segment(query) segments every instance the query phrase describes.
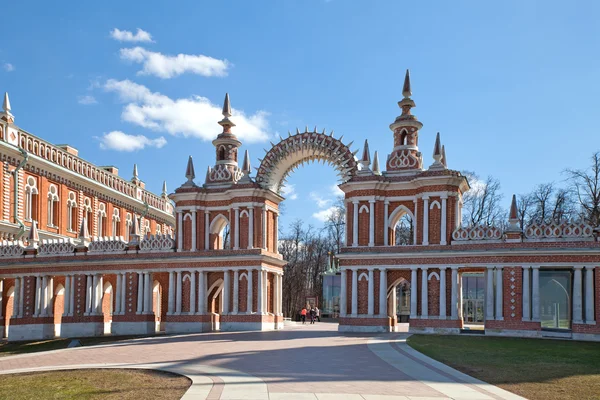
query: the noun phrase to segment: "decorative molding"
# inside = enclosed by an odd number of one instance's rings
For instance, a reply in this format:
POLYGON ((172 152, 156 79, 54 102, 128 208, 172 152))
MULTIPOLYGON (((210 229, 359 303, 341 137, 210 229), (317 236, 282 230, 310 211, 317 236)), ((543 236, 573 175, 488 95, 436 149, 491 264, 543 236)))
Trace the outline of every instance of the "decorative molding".
POLYGON ((158 234, 154 235, 146 235, 140 243, 140 252, 161 252, 172 251, 175 247, 175 239, 171 235, 167 234, 158 234))
POLYGON ((438 207, 436 208, 441 209, 441 207, 440 203, 436 200, 434 201, 430 204, 429 208, 431 211, 434 207, 438 207))
POLYGON ((440 277, 438 273, 436 272, 431 272, 428 276, 428 280, 429 282, 432 278, 436 278, 439 282, 440 278, 440 277))
POLYGON ((364 280, 368 281, 369 279, 367 273, 364 272, 359 275, 358 279, 359 283, 364 277, 364 280))
POLYGON ((362 205, 359 209, 359 214, 364 212, 363 211, 363 210, 367 213, 369 213, 369 207, 366 205, 362 205))
POLYGON ((122 237, 92 237, 92 241, 88 245, 88 253, 109 252, 125 252, 127 248, 128 244, 122 237))
POLYGON ((38 256, 50 256, 71 255, 75 252, 76 245, 72 238, 62 238, 58 239, 42 240, 42 244, 38 248, 38 256))
POLYGON ((503 231, 499 227, 491 226, 472 226, 470 227, 460 227, 453 232, 452 235, 453 240, 457 241, 480 240, 501 240, 503 231))
POLYGON ((22 256, 26 247, 23 242, 19 240, 20 241, 2 241, 0 245, 0 257, 18 257, 22 256))
POLYGON ((565 222, 558 224, 554 223, 546 224, 542 224, 534 223, 525 230, 525 237, 531 239, 553 239, 566 238, 570 239, 575 238, 589 238, 593 237, 593 227, 583 222, 565 222))

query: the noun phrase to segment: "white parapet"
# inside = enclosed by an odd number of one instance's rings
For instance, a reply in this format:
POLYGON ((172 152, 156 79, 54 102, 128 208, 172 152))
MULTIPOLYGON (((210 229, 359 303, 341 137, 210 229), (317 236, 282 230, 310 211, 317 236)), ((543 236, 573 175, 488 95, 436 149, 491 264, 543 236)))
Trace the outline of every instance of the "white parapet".
POLYGON ((8 331, 8 341, 15 341, 38 340, 53 338, 55 337, 55 326, 52 322, 51 324, 36 324, 14 325, 10 325, 8 331))

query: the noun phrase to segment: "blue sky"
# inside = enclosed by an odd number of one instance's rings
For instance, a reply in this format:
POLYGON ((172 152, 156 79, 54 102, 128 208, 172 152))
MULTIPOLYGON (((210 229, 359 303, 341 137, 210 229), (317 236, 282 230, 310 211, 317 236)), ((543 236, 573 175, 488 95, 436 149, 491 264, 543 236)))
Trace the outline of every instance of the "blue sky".
MULTIPOLYGON (((225 92, 230 92, 237 133, 249 150, 254 167, 274 137, 305 126, 332 129, 357 148, 368 138, 372 152, 378 149, 383 159, 393 146, 389 125, 398 114, 404 69, 411 68, 415 113, 423 123, 419 145, 429 166, 435 133, 440 130, 450 168, 499 177, 507 205, 511 194, 527 192, 538 183, 562 180, 565 167, 584 168, 592 152, 598 149, 598 95, 600 91, 599 2, 578 2, 568 5, 559 1, 441 2, 318 0, 313 1, 65 2, 9 2, 2 6, 6 24, 0 44, 0 90, 9 92, 17 125, 53 143, 68 143, 79 149, 81 157, 100 165, 116 165, 123 177, 130 178, 134 161, 149 189, 159 193, 164 179, 171 190, 183 183, 187 155, 193 155, 199 183, 203 181, 206 167, 215 163, 210 138, 219 133, 218 114, 225 92)), ((294 193, 288 195, 282 226, 299 217, 319 227, 317 214, 332 205, 336 177, 331 167, 310 165, 291 176, 294 193)))

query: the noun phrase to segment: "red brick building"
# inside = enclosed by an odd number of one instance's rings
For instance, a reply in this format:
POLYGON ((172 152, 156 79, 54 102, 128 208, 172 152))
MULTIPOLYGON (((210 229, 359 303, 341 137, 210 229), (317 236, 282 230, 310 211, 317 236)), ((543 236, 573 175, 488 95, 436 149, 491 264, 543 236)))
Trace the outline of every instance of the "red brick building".
POLYGON ((221 132, 213 142, 216 163, 208 168, 203 184, 197 184, 192 157, 187 161, 186 182, 167 197, 166 187, 160 197, 145 191, 136 171, 131 182, 119 178, 113 169, 96 167, 78 158, 69 146, 53 146, 16 127, 7 97, 0 118, 0 153, 3 163, 0 231, 5 239, 0 248, 0 325, 11 340, 112 333, 197 332, 209 330, 278 329, 284 327, 281 304, 284 261, 278 251, 278 212, 281 185, 295 168, 310 160, 327 161, 339 172, 346 201, 346 245, 339 255, 342 278, 339 330, 345 331, 394 331, 400 321, 409 320, 410 331, 460 333, 465 328, 478 329, 490 335, 553 336, 600 340, 600 246, 598 228, 577 222, 519 228, 514 199, 508 227, 460 227, 463 197, 470 185, 461 173, 450 169, 438 134, 430 166, 417 146, 422 123, 410 112, 414 106, 407 72, 400 108, 402 112, 390 126, 394 143, 382 172, 377 151, 372 158, 366 142, 360 159, 339 139, 318 130, 290 133, 265 154, 253 179, 247 150, 240 168, 238 159, 241 143, 235 135, 228 95, 225 99, 221 132), (400 224, 407 227, 403 234, 395 228, 400 224))

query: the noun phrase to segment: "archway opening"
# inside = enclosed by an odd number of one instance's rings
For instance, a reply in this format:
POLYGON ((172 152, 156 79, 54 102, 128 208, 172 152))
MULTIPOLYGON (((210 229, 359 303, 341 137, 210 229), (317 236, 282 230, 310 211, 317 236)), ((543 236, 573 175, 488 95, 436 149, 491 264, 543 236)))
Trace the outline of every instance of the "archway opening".
MULTIPOLYGON (((391 321, 392 332, 407 332, 409 328, 411 309, 411 286, 409 281, 403 277, 398 277, 396 274, 396 279, 388 286, 387 297, 387 314, 391 321)), ((393 274, 402 273, 399 271, 394 271, 393 274)))
POLYGON ((229 220, 222 214, 218 214, 212 221, 209 228, 210 235, 209 240, 210 244, 210 248, 214 250, 221 249, 230 249, 231 247, 230 229, 229 220))
POLYGON ((14 295, 15 287, 13 286, 8 289, 6 296, 6 305, 4 310, 5 320, 5 324, 3 333, 4 337, 8 337, 10 324, 14 310, 14 295))
POLYGON ((104 321, 104 334, 110 334, 111 332, 114 299, 113 296, 113 287, 110 282, 106 282, 103 287, 102 308, 103 315, 104 321))
POLYGON ((207 292, 207 301, 208 311, 211 316, 211 328, 214 332, 220 330, 220 317, 223 312, 223 298, 222 294, 224 283, 223 278, 218 278, 209 288, 207 292))
POLYGON ((389 244, 393 246, 398 246, 411 245, 415 244, 416 238, 414 226, 414 218, 412 213, 405 205, 399 205, 392 213, 389 218, 388 223, 389 231, 388 229, 389 244))
POLYGON ((167 313, 163 314, 162 300, 162 296, 163 292, 162 286, 159 281, 155 280, 153 283, 153 294, 152 309, 154 313, 155 317, 155 332, 163 332, 165 329, 164 324, 164 320, 167 313))
POLYGON ((52 300, 53 300, 53 310, 54 326, 55 336, 60 338, 61 331, 62 316, 64 312, 64 296, 65 290, 62 284, 58 284, 55 290, 54 296, 52 300))

